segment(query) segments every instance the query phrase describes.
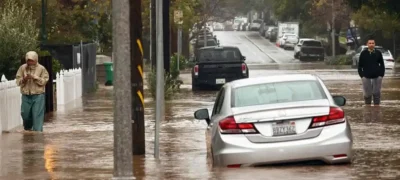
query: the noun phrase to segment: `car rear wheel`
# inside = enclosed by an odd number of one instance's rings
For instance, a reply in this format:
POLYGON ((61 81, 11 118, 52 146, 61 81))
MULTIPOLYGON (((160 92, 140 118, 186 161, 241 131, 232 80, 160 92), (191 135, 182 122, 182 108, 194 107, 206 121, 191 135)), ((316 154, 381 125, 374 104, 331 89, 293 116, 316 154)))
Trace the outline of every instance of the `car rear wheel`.
POLYGON ((304 61, 304 57, 303 57, 299 55, 298 57, 299 61, 304 61))

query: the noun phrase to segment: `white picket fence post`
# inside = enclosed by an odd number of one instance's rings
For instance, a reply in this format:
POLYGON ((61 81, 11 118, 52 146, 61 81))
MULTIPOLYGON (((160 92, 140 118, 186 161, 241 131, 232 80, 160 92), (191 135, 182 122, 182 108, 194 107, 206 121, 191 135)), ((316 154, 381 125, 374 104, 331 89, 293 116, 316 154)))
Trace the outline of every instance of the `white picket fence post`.
POLYGON ((9 131, 21 125, 22 125, 21 110, 21 99, 20 88, 16 85, 16 81, 14 80, 8 81, 4 76, 1 78, 0 87, 0 123, 0 129, 3 131, 9 131))
POLYGON ((57 104, 59 105, 63 105, 73 101, 81 97, 82 95, 82 76, 81 69, 72 69, 70 70, 64 70, 57 74, 56 81, 57 95, 56 93, 57 99, 57 104))

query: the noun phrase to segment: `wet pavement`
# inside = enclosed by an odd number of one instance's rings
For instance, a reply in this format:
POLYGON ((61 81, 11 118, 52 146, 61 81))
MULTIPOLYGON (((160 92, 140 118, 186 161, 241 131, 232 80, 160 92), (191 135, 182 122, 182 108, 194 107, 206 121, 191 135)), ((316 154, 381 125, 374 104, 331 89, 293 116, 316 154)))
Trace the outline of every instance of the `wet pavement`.
MULTIPOLYGON (((317 63, 304 65, 293 61, 293 65, 261 63, 263 59, 258 59, 259 66, 250 67, 250 76, 254 77, 280 73, 315 73, 323 79, 331 93, 345 96, 348 101, 344 109, 353 129, 355 155, 352 164, 335 166, 325 165, 311 165, 303 164, 284 166, 273 166, 254 168, 228 169, 211 167, 210 162, 207 158, 205 132, 207 123, 193 119, 193 111, 202 108, 211 108, 215 99, 216 91, 191 92, 190 81, 185 78, 191 76, 182 74, 186 86, 172 100, 167 102, 165 121, 161 123, 160 144, 160 162, 156 161, 153 157, 154 129, 154 109, 155 105, 151 98, 146 94, 145 124, 146 130, 146 156, 134 156, 134 167, 136 179, 193 179, 200 180, 215 179, 244 180, 242 179, 267 180, 285 179, 292 180, 317 180, 389 179, 400 179, 400 142, 398 138, 400 134, 400 78, 397 78, 399 70, 390 71, 391 75, 387 75, 383 82, 381 107, 363 107, 361 83, 355 71, 351 69, 336 69, 317 63)), ((0 151, 0 179, 108 179, 112 177, 113 167, 113 131, 112 88, 101 88, 95 93, 66 107, 58 107, 59 111, 47 116, 43 134, 25 134, 19 131, 6 133, 1 136, 0 151)), ((281 61, 292 62, 282 57, 281 61)))

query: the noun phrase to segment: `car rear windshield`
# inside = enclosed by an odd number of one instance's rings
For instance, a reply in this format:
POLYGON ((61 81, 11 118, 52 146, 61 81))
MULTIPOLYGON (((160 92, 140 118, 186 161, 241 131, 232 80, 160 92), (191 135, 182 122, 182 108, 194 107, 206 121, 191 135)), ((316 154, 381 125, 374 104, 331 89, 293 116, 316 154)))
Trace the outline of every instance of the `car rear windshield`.
POLYGON ((315 46, 322 47, 322 46, 321 42, 317 41, 304 41, 303 44, 303 46, 315 46))
MULTIPOLYGON (((217 46, 217 42, 213 40, 209 41, 207 41, 207 46, 217 46)), ((201 40, 197 42, 197 48, 204 47, 204 40, 201 40)))
MULTIPOLYGON (((380 51, 383 55, 390 55, 389 49, 388 51, 387 49, 380 47, 376 47, 375 49, 380 51)), ((365 47, 361 50, 366 50, 369 48, 365 47)), ((362 52, 358 50, 357 52, 359 53, 362 52)))
POLYGON ((291 81, 287 82, 281 82, 261 84, 247 86, 241 87, 234 89, 233 98, 233 107, 241 107, 270 104, 294 102, 311 100, 326 99, 326 96, 321 86, 318 81, 291 81))
POLYGON ((387 49, 383 48, 375 48, 378 50, 384 55, 390 55, 389 51, 387 49))
POLYGON ((258 20, 253 20, 253 23, 257 23, 261 24, 262 22, 262 20, 256 19, 258 20))
POLYGON ((239 50, 235 48, 224 48, 220 49, 204 49, 200 50, 199 55, 199 60, 200 62, 209 61, 240 61, 241 59, 241 54, 239 50))

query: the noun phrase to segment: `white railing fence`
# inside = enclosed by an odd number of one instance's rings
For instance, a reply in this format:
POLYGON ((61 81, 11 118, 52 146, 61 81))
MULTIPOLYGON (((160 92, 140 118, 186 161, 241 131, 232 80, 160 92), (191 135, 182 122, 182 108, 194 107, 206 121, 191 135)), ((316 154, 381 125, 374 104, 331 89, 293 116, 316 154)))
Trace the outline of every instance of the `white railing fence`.
POLYGON ((20 89, 16 84, 15 80, 8 81, 3 75, 1 79, 0 86, 0 127, 1 131, 5 131, 9 131, 21 125, 22 125, 21 110, 21 96, 20 89))
POLYGON ((82 97, 82 73, 81 69, 73 69, 69 70, 63 70, 59 72, 61 73, 57 73, 56 80, 56 92, 57 104, 60 105, 64 105, 77 99, 82 97))

